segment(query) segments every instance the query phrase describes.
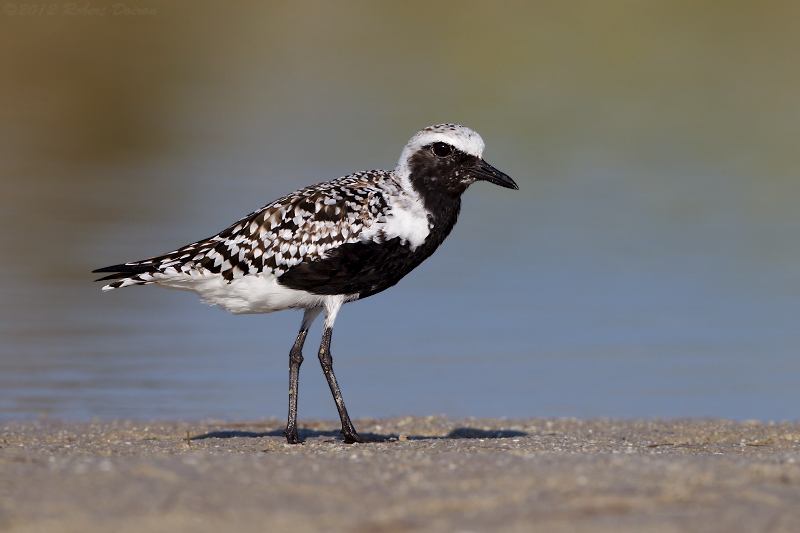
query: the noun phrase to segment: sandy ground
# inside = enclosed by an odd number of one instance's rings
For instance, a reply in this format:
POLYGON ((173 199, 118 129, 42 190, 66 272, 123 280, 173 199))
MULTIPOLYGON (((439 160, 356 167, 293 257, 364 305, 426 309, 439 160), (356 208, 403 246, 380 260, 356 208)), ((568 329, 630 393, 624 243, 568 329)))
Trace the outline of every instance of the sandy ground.
POLYGON ((507 420, 452 420, 438 416, 356 421, 360 432, 392 438, 385 443, 344 445, 334 422, 301 423, 305 445, 285 445, 280 420, 249 423, 103 420, 96 421, 34 420, 8 422, 0 430, 0 530, 12 532, 71 532, 342 531, 367 532, 420 531, 473 531, 800 532, 800 423, 733 422, 721 420, 636 421, 553 419, 507 420))

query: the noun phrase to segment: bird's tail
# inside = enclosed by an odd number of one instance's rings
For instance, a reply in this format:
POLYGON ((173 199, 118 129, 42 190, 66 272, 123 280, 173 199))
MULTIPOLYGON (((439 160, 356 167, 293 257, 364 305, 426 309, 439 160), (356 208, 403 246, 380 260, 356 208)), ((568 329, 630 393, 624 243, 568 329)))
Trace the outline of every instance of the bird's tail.
POLYGON ((152 274, 158 271, 156 263, 148 262, 146 263, 129 263, 114 265, 94 270, 93 273, 113 273, 95 280, 96 281, 116 280, 101 289, 106 291, 133 285, 141 285, 155 282, 155 278, 152 274))

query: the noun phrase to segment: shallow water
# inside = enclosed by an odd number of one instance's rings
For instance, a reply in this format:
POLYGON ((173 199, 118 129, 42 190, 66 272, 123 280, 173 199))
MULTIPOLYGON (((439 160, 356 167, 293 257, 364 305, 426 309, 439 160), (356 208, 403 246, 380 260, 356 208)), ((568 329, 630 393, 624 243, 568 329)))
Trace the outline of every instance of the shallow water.
MULTIPOLYGON (((161 7, 153 17, 0 17, 2 49, 0 203, 0 416, 251 418, 285 416, 289 349, 299 326, 300 312, 235 317, 200 304, 194 295, 146 287, 102 293, 90 270, 105 265, 148 257, 212 235, 240 217, 297 188, 358 170, 392 167, 408 137, 425 125, 452 120, 479 130, 487 144, 486 159, 519 182, 518 193, 479 182, 466 193, 460 222, 441 250, 393 289, 344 308, 337 319, 333 348, 336 373, 353 417, 443 413, 452 416, 714 416, 771 420, 800 419, 800 200, 798 108, 800 35, 793 28, 797 7, 727 7, 724 13, 690 4, 643 8, 601 2, 578 13, 547 4, 484 6, 479 3, 423 15, 411 8, 331 9, 322 4, 289 9, 244 4, 235 10, 210 3, 161 7)), ((309 336, 300 384, 300 417, 335 417, 335 408, 314 355, 320 325, 309 336)))

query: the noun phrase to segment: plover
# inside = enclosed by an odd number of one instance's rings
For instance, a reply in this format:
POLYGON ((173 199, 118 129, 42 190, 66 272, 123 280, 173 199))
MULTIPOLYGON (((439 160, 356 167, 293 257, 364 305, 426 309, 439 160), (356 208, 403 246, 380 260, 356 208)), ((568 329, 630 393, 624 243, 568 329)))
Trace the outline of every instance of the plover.
POLYGON ((217 305, 234 314, 266 313, 288 309, 304 309, 301 327, 290 353, 290 388, 288 421, 285 433, 288 443, 301 443, 297 431, 297 402, 299 369, 303 361, 302 348, 312 322, 325 310, 323 334, 318 356, 335 401, 341 421, 344 440, 348 443, 371 441, 357 433, 349 417, 333 371, 330 347, 334 321, 342 305, 380 292, 392 286, 432 254, 452 230, 460 210, 462 193, 475 181, 484 180, 511 189, 519 189, 513 180, 483 160, 484 142, 475 131, 457 124, 439 124, 422 129, 407 142, 393 171, 378 170, 359 172, 300 190, 275 201, 245 217, 214 236, 152 258, 102 268, 94 271, 113 273, 98 280, 114 280, 102 290, 149 284, 196 292, 204 303, 217 305))

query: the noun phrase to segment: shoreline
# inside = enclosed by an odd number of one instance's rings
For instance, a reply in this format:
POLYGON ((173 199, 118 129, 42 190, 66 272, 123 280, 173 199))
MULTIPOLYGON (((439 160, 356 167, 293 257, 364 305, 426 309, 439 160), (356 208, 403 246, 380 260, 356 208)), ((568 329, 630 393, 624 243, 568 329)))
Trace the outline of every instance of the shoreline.
POLYGON ((550 419, 457 419, 411 416, 353 422, 363 435, 390 437, 388 442, 346 445, 338 432, 338 421, 300 421, 301 446, 285 444, 283 421, 181 421, 17 419, 0 422, 0 529, 13 532, 130 531, 269 531, 289 528, 295 531, 531 531, 655 531, 800 531, 800 424, 710 419, 662 420, 550 419))

